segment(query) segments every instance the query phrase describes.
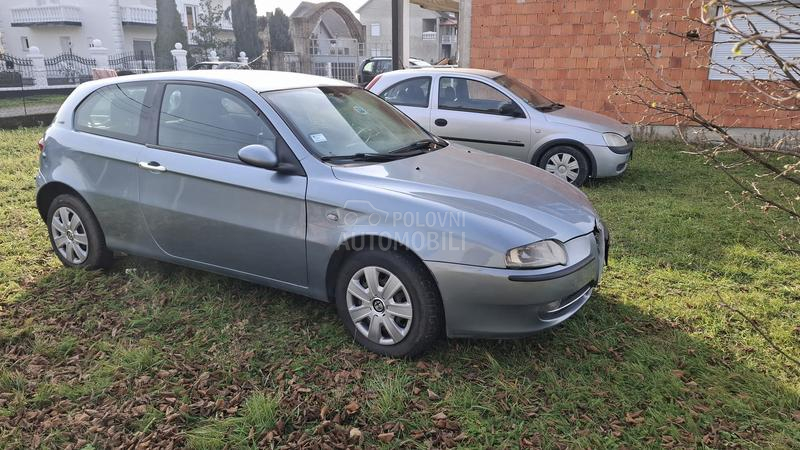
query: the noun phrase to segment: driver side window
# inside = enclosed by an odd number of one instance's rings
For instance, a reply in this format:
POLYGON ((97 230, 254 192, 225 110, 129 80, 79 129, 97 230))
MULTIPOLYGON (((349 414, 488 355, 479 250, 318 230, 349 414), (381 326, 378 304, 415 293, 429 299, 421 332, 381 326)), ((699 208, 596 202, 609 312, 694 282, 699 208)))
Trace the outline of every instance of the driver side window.
POLYGON ((253 143, 264 145, 276 151, 276 136, 263 118, 259 116, 250 104, 238 96, 223 90, 205 86, 176 84, 169 84, 165 88, 159 119, 158 144, 166 147, 200 153, 232 160, 238 160, 238 150, 253 143))
POLYGON ((492 114, 499 114, 501 106, 514 103, 510 98, 495 88, 485 83, 470 79, 451 77, 441 77, 439 83, 439 109, 492 114))

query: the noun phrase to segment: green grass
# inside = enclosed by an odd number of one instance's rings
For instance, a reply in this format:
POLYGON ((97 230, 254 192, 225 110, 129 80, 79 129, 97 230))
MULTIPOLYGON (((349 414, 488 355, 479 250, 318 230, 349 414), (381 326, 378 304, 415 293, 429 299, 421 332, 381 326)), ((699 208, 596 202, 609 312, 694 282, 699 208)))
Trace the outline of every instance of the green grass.
POLYGON ((44 227, 33 205, 39 128, 0 132, 0 391, 0 448, 112 448, 144 442, 202 449, 253 448, 287 445, 308 449, 345 443, 358 447, 564 448, 691 447, 800 448, 800 378, 785 359, 738 317, 719 307, 718 295, 756 321, 774 343, 794 357, 800 357, 800 258, 779 251, 770 240, 761 211, 732 209, 725 191, 737 192, 721 174, 669 143, 640 145, 630 171, 621 178, 596 182, 584 189, 611 228, 613 241, 611 265, 591 302, 562 326, 527 339, 510 341, 458 340, 442 342, 430 353, 415 361, 380 359, 356 346, 343 330, 331 306, 248 283, 134 257, 120 257, 107 272, 86 273, 61 267, 50 250, 44 227), (376 437, 385 432, 396 433, 388 445, 376 437))
POLYGON ((42 94, 30 95, 26 94, 24 97, 22 96, 10 98, 4 98, 0 99, 0 109, 7 108, 27 106, 52 105, 60 105, 67 98, 67 94, 42 94))

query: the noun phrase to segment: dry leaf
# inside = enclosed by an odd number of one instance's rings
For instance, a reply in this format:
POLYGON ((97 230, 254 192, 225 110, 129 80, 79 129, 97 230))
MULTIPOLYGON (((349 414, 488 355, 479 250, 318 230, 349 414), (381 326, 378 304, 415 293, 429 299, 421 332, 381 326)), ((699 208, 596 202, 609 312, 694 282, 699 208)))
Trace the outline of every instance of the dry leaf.
POLYGON ((382 433, 377 436, 378 440, 379 440, 385 443, 389 443, 394 437, 396 433, 390 432, 386 433, 382 433))
POLYGON ((352 401, 344 407, 347 414, 352 415, 356 413, 360 408, 359 404, 355 401, 352 401))

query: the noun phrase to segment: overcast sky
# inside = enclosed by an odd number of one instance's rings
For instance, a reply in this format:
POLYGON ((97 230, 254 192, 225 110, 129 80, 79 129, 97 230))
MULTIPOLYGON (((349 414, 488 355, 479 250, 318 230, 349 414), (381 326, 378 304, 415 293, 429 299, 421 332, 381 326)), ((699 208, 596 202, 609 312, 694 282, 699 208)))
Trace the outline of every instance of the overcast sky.
MULTIPOLYGON (((259 15, 263 15, 267 12, 270 12, 279 7, 288 15, 290 15, 302 0, 255 0, 259 15)), ((337 0, 352 10, 354 14, 356 9, 363 5, 368 0, 337 0)), ((309 0, 313 3, 319 3, 323 0, 309 0)))

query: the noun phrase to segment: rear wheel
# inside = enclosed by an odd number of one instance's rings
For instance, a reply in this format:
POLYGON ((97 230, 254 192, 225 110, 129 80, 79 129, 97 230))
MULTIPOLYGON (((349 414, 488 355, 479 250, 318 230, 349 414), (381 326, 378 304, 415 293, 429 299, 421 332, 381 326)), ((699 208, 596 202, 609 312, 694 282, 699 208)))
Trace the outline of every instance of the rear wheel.
POLYGON ((556 146, 545 153, 540 160, 539 166, 552 174, 557 176, 574 185, 579 186, 583 185, 587 179, 589 174, 589 162, 584 153, 574 147, 564 146, 556 146))
POLYGON ((345 260, 337 278, 336 303, 338 313, 345 326, 357 342, 375 353, 395 357, 409 357, 417 355, 428 349, 440 335, 443 328, 443 313, 435 282, 422 264, 408 252, 399 251, 365 250, 354 254, 345 260))
POLYGON ((63 194, 56 197, 50 205, 47 216, 47 222, 51 244, 57 256, 65 266, 83 268, 91 270, 108 267, 112 260, 112 252, 107 249, 104 237, 99 224, 89 208, 81 199, 69 194, 63 194))

